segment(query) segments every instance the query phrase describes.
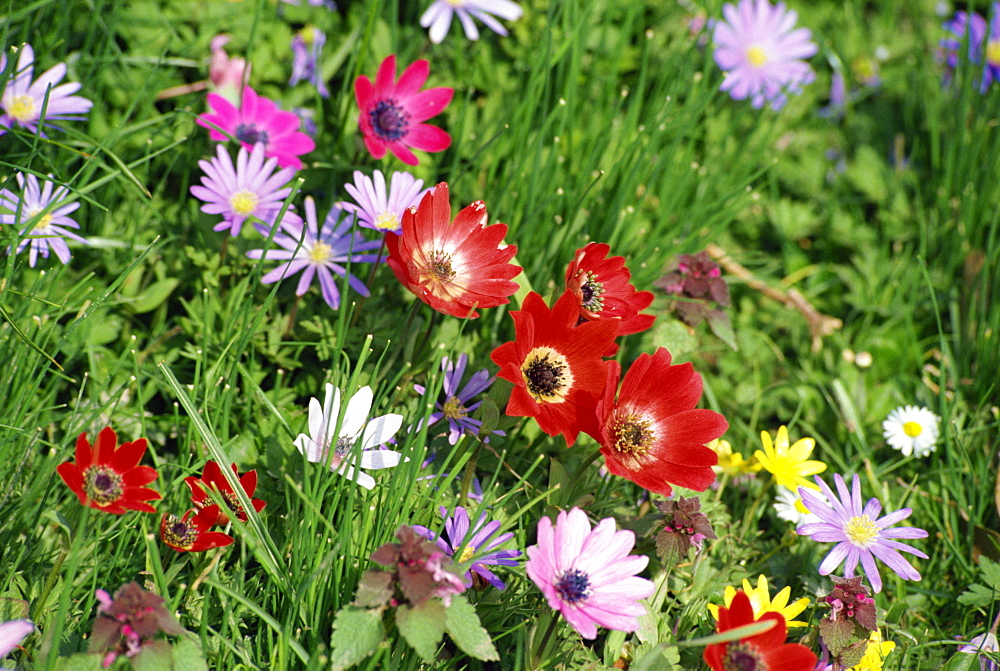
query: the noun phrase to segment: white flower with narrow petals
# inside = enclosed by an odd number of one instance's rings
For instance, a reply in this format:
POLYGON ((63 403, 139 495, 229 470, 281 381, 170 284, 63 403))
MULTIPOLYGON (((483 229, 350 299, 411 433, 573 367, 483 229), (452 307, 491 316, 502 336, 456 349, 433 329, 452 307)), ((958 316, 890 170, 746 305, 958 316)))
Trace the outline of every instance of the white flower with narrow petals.
POLYGON ((389 450, 373 449, 391 439, 401 427, 403 418, 400 414, 387 414, 368 421, 368 414, 372 408, 373 392, 369 386, 364 386, 350 398, 338 429, 341 393, 339 389, 328 383, 325 386, 325 397, 322 406, 315 397, 310 399, 308 426, 309 434, 300 434, 293 443, 307 460, 314 463, 329 464, 331 469, 367 489, 375 487, 375 479, 358 469, 381 469, 395 467, 403 460, 400 453, 389 450), (360 456, 351 455, 360 436, 360 456))
POLYGON ((894 409, 883 422, 883 435, 890 446, 902 452, 903 456, 925 457, 936 449, 936 445, 939 435, 939 426, 940 418, 927 408, 908 405, 894 409))
POLYGON ((472 19, 476 18, 497 34, 504 36, 508 34, 507 30, 493 15, 513 22, 522 16, 522 8, 511 0, 435 0, 420 18, 420 25, 429 29, 430 40, 436 44, 442 42, 450 28, 453 17, 457 16, 468 40, 479 40, 479 30, 472 19))

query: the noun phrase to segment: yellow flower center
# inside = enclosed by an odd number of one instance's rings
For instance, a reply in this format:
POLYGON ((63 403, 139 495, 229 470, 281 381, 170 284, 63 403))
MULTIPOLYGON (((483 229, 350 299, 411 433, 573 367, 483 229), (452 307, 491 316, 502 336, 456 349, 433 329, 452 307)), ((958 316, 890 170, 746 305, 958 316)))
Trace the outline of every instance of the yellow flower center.
POLYGON ((986 58, 989 64, 995 66, 1000 66, 1000 40, 995 40, 987 42, 986 51, 986 58))
POLYGON ((399 228, 400 220, 393 212, 385 211, 376 216, 375 225, 376 229, 381 230, 395 230, 399 228))
POLYGON ((528 393, 537 403, 561 403, 565 401, 569 391, 573 385, 574 378, 565 356, 548 347, 536 347, 529 352, 520 368, 528 393))
MULTIPOLYGON (((53 217, 51 213, 46 213, 41 216, 35 224, 32 231, 34 233, 43 234, 47 234, 51 224, 53 217)), ((27 214, 29 219, 36 217, 41 213, 42 209, 30 210, 27 214)))
POLYGON ((31 96, 27 94, 13 97, 10 104, 7 108, 7 113, 19 121, 28 121, 37 117, 35 99, 31 96))
POLYGON ((311 46, 315 40, 316 34, 315 29, 311 26, 306 26, 299 32, 302 38, 304 43, 311 46))
POLYGON ((317 263, 326 263, 330 258, 332 250, 332 246, 322 243, 318 243, 309 251, 309 257, 312 262, 317 263))
POLYGON ((452 395, 444 404, 443 409, 444 415, 450 419, 457 420, 466 416, 467 412, 460 399, 452 395))
POLYGON ((864 547, 868 545, 878 535, 878 528, 868 515, 862 515, 851 518, 844 527, 844 531, 848 538, 854 545, 864 547))
POLYGON ((912 438, 919 436, 923 430, 922 426, 918 423, 913 421, 903 423, 903 430, 906 435, 912 438))
POLYGON ((755 45, 747 49, 746 56, 748 62, 755 67, 761 67, 768 61, 765 51, 760 47, 755 45))
POLYGON ((463 551, 461 555, 458 560, 459 563, 463 563, 467 561, 472 558, 475 553, 475 549, 471 546, 467 546, 463 551))
POLYGON ((230 205, 232 210, 239 215, 248 216, 253 213, 259 201, 258 196, 254 193, 244 189, 233 194, 230 198, 230 205))
POLYGON ((615 416, 611 421, 608 431, 612 447, 623 461, 633 469, 640 468, 639 458, 647 453, 655 440, 655 436, 650 418, 643 416, 630 413, 615 416))

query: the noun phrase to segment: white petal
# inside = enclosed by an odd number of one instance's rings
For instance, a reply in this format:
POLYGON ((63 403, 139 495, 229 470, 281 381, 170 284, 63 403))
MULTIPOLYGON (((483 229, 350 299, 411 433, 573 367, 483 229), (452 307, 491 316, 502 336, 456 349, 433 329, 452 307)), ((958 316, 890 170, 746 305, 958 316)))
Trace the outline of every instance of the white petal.
POLYGON ((367 450, 382 444, 390 440, 401 427, 403 419, 402 415, 396 414, 388 414, 374 419, 365 427, 362 445, 362 449, 367 450))
POLYGON ((369 386, 364 386, 355 393, 351 398, 348 403, 339 434, 341 437, 353 437, 359 434, 367 419, 368 414, 371 408, 373 399, 373 392, 369 386))
POLYGON ((360 461, 360 467, 368 469, 381 469, 395 467, 400 463, 402 456, 400 453, 389 450, 370 450, 362 453, 360 461))

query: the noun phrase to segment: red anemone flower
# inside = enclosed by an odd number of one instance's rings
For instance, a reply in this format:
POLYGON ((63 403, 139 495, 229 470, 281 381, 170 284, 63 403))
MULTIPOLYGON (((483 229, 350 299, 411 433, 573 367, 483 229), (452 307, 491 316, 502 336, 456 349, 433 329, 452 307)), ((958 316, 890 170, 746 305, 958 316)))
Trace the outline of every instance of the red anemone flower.
MULTIPOLYGON (((227 504, 228 510, 234 513, 241 522, 247 522, 247 514, 229 483, 226 479, 219 465, 214 460, 209 460, 200 479, 193 476, 186 477, 185 482, 191 489, 192 500, 196 508, 200 510, 215 505, 220 510, 214 524, 225 525, 229 520, 227 513, 217 506, 205 490, 214 489, 223 497, 227 504)), ((231 466, 246 494, 250 498, 255 511, 260 512, 267 504, 262 500, 253 498, 257 483, 257 475, 254 469, 240 476, 238 472, 237 466, 234 462, 231 466)))
POLYGON ((595 407, 608 375, 607 362, 600 358, 617 336, 618 325, 616 320, 600 320, 576 326, 580 301, 567 289, 550 311, 541 296, 534 292, 529 293, 522 305, 522 310, 511 312, 515 327, 515 340, 499 346, 491 354, 491 360, 501 368, 497 376, 515 383, 506 410, 509 416, 534 416, 543 431, 550 435, 564 434, 568 447, 572 445, 580 431, 597 436, 595 407))
POLYGON ((452 223, 448 184, 440 183, 424 195, 418 206, 409 208, 403 214, 401 235, 387 233, 388 264, 400 282, 420 299, 438 312, 461 318, 475 318, 480 315, 475 308, 490 308, 509 303, 509 296, 517 291, 519 285, 511 280, 520 273, 521 268, 508 262, 517 252, 517 246, 501 244, 508 230, 506 224, 487 225, 486 207, 482 201, 475 202, 461 210, 452 223))
POLYGON ((719 633, 764 620, 774 620, 776 624, 772 628, 758 634, 733 641, 708 645, 704 652, 704 661, 715 671, 725 671, 729 669, 744 669, 750 671, 812 671, 817 663, 817 656, 805 646, 797 643, 786 644, 787 626, 784 618, 779 612, 770 611, 765 613, 758 619, 754 618, 752 604, 744 591, 738 591, 729 608, 720 606, 718 628, 719 633))
POLYGON ((601 432, 597 435, 609 472, 628 479, 653 492, 670 496, 672 484, 699 491, 705 490, 716 478, 712 468, 718 461, 717 453, 704 445, 725 433, 729 425, 722 415, 708 409, 694 409, 702 393, 702 380, 689 363, 671 366, 671 354, 661 346, 653 355, 643 354, 632 364, 625 376, 615 400, 622 369, 616 361, 609 362, 610 369, 603 395, 596 409, 601 432))
MULTIPOLYGON (((581 302, 579 317, 579 322, 620 317, 618 335, 634 334, 651 328, 656 316, 639 313, 653 302, 654 294, 648 291, 637 291, 631 283, 631 273, 625 265, 625 258, 620 256, 607 257, 611 247, 607 244, 592 242, 577 251, 574 259, 567 268, 565 280, 567 288, 577 295, 581 302)), ((618 349, 615 345, 606 356, 610 356, 618 349)))
POLYGON ((450 102, 455 91, 451 88, 438 87, 420 91, 429 76, 429 63, 425 60, 417 60, 407 68, 397 81, 395 55, 391 54, 380 65, 374 85, 366 75, 359 76, 355 82, 356 101, 360 109, 359 127, 369 152, 377 159, 382 159, 388 150, 405 164, 414 165, 420 163, 409 147, 430 152, 442 151, 451 145, 450 135, 441 129, 422 122, 440 113, 450 102))
POLYGON ((233 538, 227 534, 220 532, 213 532, 207 531, 215 522, 219 514, 218 506, 213 505, 201 509, 192 517, 194 510, 190 510, 181 518, 172 514, 165 514, 161 520, 160 529, 160 537, 163 542, 172 548, 180 552, 200 552, 219 547, 229 546, 233 542, 233 538))
POLYGON ((75 462, 67 462, 58 466, 56 470, 66 484, 78 497, 82 504, 111 514, 122 514, 129 510, 155 513, 154 507, 146 502, 163 498, 158 492, 145 486, 157 478, 157 471, 150 466, 138 466, 147 448, 147 441, 143 438, 116 446, 117 438, 115 432, 107 426, 99 434, 92 448, 85 433, 80 433, 76 445, 75 462))

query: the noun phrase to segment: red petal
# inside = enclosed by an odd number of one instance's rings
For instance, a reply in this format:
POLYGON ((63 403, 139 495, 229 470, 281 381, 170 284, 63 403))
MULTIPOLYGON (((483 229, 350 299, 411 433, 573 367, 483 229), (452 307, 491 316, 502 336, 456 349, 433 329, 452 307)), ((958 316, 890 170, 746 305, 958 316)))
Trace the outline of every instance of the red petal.
POLYGON ((59 465, 56 469, 65 484, 79 497, 81 503, 85 503, 85 495, 83 489, 83 478, 81 469, 72 462, 67 462, 59 465))
POLYGON ((94 448, 94 463, 101 464, 110 464, 115 452, 116 444, 117 440, 115 432, 109 427, 105 427, 98 435, 94 448))
POLYGON ((75 457, 76 463, 81 471, 92 465, 94 457, 94 451, 87 439, 87 433, 81 433, 78 437, 75 450, 75 457))
POLYGON ((141 460, 147 448, 147 442, 143 437, 135 441, 123 443, 114 453, 112 457, 107 463, 117 472, 123 474, 131 469, 135 468, 141 460))

